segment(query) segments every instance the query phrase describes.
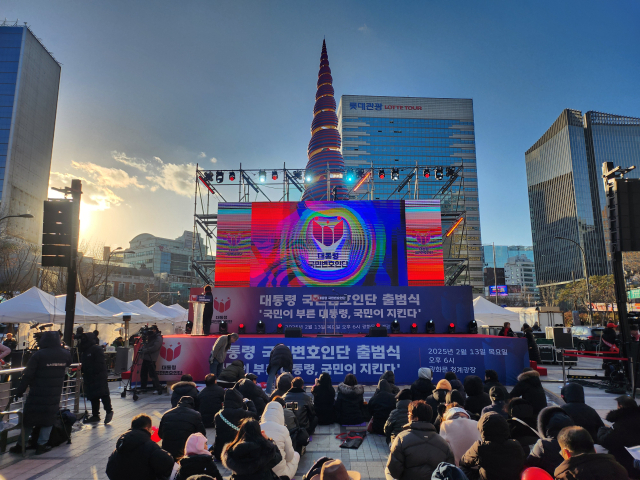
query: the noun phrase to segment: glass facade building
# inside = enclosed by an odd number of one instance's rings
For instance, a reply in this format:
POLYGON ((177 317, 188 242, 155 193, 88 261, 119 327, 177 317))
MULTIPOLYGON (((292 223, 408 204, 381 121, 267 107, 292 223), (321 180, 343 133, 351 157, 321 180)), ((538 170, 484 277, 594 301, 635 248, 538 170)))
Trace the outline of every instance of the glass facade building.
POLYGON ((29 213, 35 217, 31 220, 10 218, 2 222, 6 235, 24 240, 31 243, 40 244, 43 219, 43 202, 47 199, 61 66, 26 26, 7 26, 6 22, 0 25, 0 217, 29 213))
MULTIPOLYGON (((533 262, 534 260, 533 247, 529 246, 521 246, 515 245, 511 246, 501 245, 495 245, 495 255, 496 259, 495 266, 497 268, 503 268, 509 259, 509 258, 523 255, 533 262)), ((492 269, 494 268, 493 255, 493 245, 483 245, 485 263, 485 267, 492 269)))
POLYGON ((347 169, 355 173, 353 180, 347 182, 351 199, 440 199, 443 213, 443 233, 462 216, 464 220, 444 243, 445 273, 449 280, 459 274, 454 284, 471 284, 475 293, 483 293, 483 252, 481 242, 474 126, 473 101, 469 99, 448 99, 343 95, 338 106, 338 126, 342 139, 342 153, 347 169), (459 169, 458 177, 449 186, 448 168, 459 169), (364 173, 374 171, 356 191, 352 189, 364 173), (408 183, 403 181, 413 174, 408 183))
MULTIPOLYGON (((549 129, 525 154, 533 246, 538 286, 568 283, 574 278, 584 278, 581 253, 573 243, 554 238, 560 236, 577 242, 584 250, 589 275, 604 275, 610 272, 607 244, 608 237, 605 233, 607 227, 601 166, 604 161, 611 161, 622 166, 627 166, 640 163, 640 119, 592 112, 582 115, 581 111, 566 109, 549 129)), ((640 173, 636 169, 629 177, 640 178, 640 173)))

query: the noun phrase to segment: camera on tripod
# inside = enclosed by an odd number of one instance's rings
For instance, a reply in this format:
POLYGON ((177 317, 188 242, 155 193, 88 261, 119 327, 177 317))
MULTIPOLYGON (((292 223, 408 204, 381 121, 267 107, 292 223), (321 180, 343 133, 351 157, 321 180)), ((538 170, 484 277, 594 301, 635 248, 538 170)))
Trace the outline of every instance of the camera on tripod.
POLYGON ((138 336, 143 344, 147 343, 150 337, 160 333, 156 325, 149 326, 145 325, 146 326, 142 326, 135 336, 138 336))

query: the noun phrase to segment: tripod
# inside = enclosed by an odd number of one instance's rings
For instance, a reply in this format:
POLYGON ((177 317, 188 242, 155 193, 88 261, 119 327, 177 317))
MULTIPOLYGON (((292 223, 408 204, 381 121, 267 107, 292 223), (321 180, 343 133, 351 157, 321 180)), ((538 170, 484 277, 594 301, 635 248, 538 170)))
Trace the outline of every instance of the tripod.
MULTIPOLYGON (((133 393, 132 397, 134 401, 137 401, 139 397, 139 390, 134 387, 132 389, 133 378, 134 372, 134 368, 138 368, 136 372, 140 377, 141 362, 139 362, 141 357, 142 347, 140 347, 136 352, 134 357, 130 371, 131 374, 128 380, 128 384, 125 385, 121 394, 121 398, 126 398, 127 389, 128 390, 133 393)), ((139 337, 134 345, 134 349, 140 341, 139 337)))

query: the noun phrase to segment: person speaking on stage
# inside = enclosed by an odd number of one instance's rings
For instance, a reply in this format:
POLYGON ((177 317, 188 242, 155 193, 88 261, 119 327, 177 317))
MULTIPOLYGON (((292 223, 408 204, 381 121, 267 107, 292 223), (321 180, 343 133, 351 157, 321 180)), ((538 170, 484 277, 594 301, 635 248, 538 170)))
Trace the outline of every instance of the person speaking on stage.
POLYGON ((291 372, 293 365, 293 359, 291 351, 286 345, 280 343, 273 348, 270 354, 270 359, 267 371, 268 375, 266 392, 269 396, 275 387, 275 382, 277 373, 281 368, 286 372, 291 372))
POLYGON ((210 364, 210 373, 214 373, 218 379, 222 372, 227 353, 233 343, 235 343, 239 338, 238 333, 232 333, 227 335, 221 335, 216 341, 212 349, 209 360, 210 364))
POLYGON ((212 321, 213 313, 213 304, 212 287, 209 285, 205 285, 204 290, 205 294, 204 295, 207 299, 203 309, 203 334, 206 336, 210 335, 210 329, 212 321))

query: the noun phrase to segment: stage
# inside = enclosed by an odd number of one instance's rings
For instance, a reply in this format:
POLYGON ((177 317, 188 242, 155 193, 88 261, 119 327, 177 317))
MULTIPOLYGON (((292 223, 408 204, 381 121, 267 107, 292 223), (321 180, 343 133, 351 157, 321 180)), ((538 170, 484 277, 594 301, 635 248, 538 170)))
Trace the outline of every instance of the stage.
MULTIPOLYGON (((393 334, 387 337, 369 337, 359 334, 348 334, 341 337, 319 337, 308 335, 301 338, 286 338, 282 335, 272 335, 244 334, 229 350, 225 365, 237 359, 244 361, 246 371, 258 375, 258 382, 266 382, 270 351, 277 343, 285 343, 292 351, 294 362, 293 374, 302 377, 307 385, 313 384, 315 378, 324 372, 330 373, 334 384, 341 382, 347 373, 354 373, 361 384, 377 384, 381 374, 388 370, 394 370, 397 384, 411 384, 417 377, 419 367, 428 367, 432 369, 435 381, 442 379, 447 371, 453 371, 462 380, 468 375, 477 375, 484 379, 484 370, 491 369, 497 371, 502 384, 514 385, 522 369, 529 366, 528 352, 526 339, 518 338, 462 334, 440 335, 413 334, 393 334)), ((196 382, 202 382, 209 371, 209 355, 218 335, 211 336, 167 335, 156 365, 160 380, 170 382, 179 381, 182 374, 191 374, 196 382)))

